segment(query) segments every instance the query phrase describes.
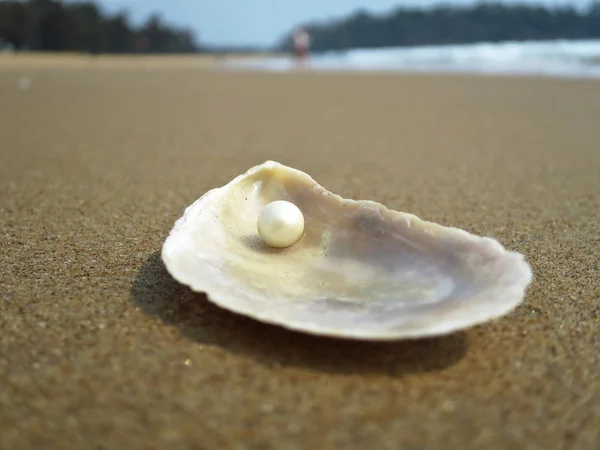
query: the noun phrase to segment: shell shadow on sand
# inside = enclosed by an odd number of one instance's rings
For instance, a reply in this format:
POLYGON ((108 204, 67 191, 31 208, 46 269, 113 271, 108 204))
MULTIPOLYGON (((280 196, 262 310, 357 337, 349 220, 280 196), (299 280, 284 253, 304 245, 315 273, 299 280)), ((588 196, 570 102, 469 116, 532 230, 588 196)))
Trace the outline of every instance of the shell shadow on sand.
POLYGON ((136 306, 150 316, 159 318, 163 323, 177 327, 184 336, 203 345, 219 347, 228 352, 248 356, 261 364, 272 367, 281 366, 301 367, 328 373, 377 373, 400 377, 413 373, 421 373, 441 370, 458 362, 465 356, 468 347, 467 336, 463 331, 440 337, 392 342, 378 342, 358 341, 309 335, 262 323, 220 308, 209 302, 204 294, 197 293, 175 281, 167 271, 160 257, 160 252, 154 252, 147 260, 138 273, 131 291, 132 299, 136 306))

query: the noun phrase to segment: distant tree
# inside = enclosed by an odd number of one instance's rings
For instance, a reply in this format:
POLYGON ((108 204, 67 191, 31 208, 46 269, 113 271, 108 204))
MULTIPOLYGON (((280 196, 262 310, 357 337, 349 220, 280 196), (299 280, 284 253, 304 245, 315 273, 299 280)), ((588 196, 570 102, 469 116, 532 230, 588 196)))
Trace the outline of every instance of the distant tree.
POLYGON ((199 50, 194 34, 187 29, 166 25, 158 15, 152 15, 140 30, 132 27, 125 13, 119 13, 113 16, 105 16, 97 4, 91 1, 65 2, 59 0, 0 0, 0 40, 10 43, 17 50, 26 47, 43 51, 75 51, 91 53, 111 52, 120 53, 140 51, 161 52, 195 52, 199 50))
POLYGON ((120 12, 106 20, 105 30, 106 34, 106 51, 112 53, 126 53, 134 51, 134 32, 129 24, 129 20, 127 16, 124 12, 120 12))
POLYGON ((152 14, 141 28, 139 33, 147 39, 148 52, 157 53, 165 52, 168 45, 168 40, 166 34, 165 26, 163 25, 161 16, 157 14, 152 14))
POLYGON ((76 25, 74 19, 61 2, 49 0, 34 0, 33 4, 38 6, 39 10, 37 11, 38 21, 38 37, 39 49, 49 51, 74 50, 76 38, 76 25))
POLYGON ((9 43, 17 50, 21 49, 26 46, 35 28, 35 20, 27 3, 14 0, 15 1, 4 1, 0 2, 0 38, 9 43))
POLYGON ((69 45, 76 50, 92 53, 99 53, 105 51, 107 47, 107 21, 102 15, 97 5, 90 2, 74 3, 68 7, 67 11, 72 19, 74 28, 73 33, 73 42, 69 45))
MULTIPOLYGON (((570 6, 562 6, 554 8, 526 5, 509 5, 491 2, 483 2, 466 7, 452 6, 441 4, 432 8, 398 8, 386 15, 372 15, 362 9, 345 18, 323 23, 315 23, 307 25, 312 37, 312 48, 317 51, 336 50, 351 48, 461 43, 486 41, 527 40, 600 38, 600 2, 596 1, 585 11, 579 11, 570 6)), ((289 50, 291 46, 291 31, 278 42, 276 49, 289 50)))

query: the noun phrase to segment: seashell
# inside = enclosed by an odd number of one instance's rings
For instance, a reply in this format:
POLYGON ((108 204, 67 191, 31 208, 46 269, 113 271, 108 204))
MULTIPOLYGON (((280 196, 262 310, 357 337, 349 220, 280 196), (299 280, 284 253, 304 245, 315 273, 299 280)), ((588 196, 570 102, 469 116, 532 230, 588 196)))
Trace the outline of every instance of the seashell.
POLYGON ((326 190, 306 173, 272 161, 268 161, 238 176, 225 186, 210 190, 185 210, 185 214, 176 222, 162 248, 162 258, 168 271, 175 279, 196 291, 205 292, 210 300, 219 306, 261 321, 309 333, 359 339, 386 340, 440 335, 478 324, 507 314, 523 301, 527 287, 532 282, 532 271, 522 254, 506 250, 495 239, 474 235, 462 230, 422 220, 415 215, 391 210, 376 202, 345 199, 326 190), (277 200, 286 200, 299 207, 305 219, 304 233, 298 242, 286 248, 271 248, 262 241, 257 232, 257 219, 265 205, 277 200))

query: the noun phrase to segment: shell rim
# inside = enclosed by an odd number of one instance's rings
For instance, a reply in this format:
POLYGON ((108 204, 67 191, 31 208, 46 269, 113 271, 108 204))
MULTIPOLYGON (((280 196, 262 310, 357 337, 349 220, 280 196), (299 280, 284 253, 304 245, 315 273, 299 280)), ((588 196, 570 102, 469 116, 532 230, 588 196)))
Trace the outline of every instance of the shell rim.
POLYGON ((509 313, 524 301, 527 289, 533 280, 533 273, 523 254, 507 250, 496 239, 476 235, 458 228, 442 225, 422 219, 413 214, 392 210, 384 205, 370 200, 357 200, 344 198, 327 190, 306 173, 271 160, 253 167, 221 187, 209 190, 185 209, 184 215, 177 219, 161 249, 161 258, 169 274, 178 282, 189 287, 194 292, 204 293, 210 302, 229 311, 264 323, 281 327, 294 331, 315 335, 346 339, 382 341, 391 341, 403 339, 414 339, 446 335, 459 330, 469 328, 496 319, 509 313), (479 245, 486 245, 498 257, 511 258, 514 266, 513 273, 520 275, 507 284, 498 283, 483 289, 473 296, 461 298, 461 301, 478 304, 476 298, 485 297, 486 293, 500 287, 507 289, 506 302, 496 302, 493 310, 489 309, 486 314, 479 314, 463 320, 456 318, 452 320, 445 319, 432 326, 420 328, 400 328, 396 334, 378 334, 371 330, 341 329, 321 325, 315 326, 305 321, 289 321, 257 311, 249 311, 235 302, 235 295, 229 295, 218 289, 214 289, 209 276, 192 280, 179 274, 170 263, 170 259, 167 253, 175 233, 181 229, 187 221, 190 213, 214 196, 221 194, 244 178, 264 169, 271 169, 278 167, 290 171, 307 179, 313 184, 312 188, 345 203, 358 204, 375 208, 380 211, 399 213, 411 221, 411 225, 433 230, 438 233, 452 233, 479 245))

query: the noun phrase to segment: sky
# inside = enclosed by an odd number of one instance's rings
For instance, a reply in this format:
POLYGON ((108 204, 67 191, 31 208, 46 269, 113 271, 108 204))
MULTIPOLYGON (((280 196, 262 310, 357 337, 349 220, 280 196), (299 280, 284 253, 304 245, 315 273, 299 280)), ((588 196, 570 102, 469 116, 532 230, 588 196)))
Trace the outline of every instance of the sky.
MULTIPOLYGON (((377 13, 386 12, 398 6, 431 5, 439 4, 440 0, 305 0, 123 0, 98 0, 108 12, 113 12, 122 9, 128 10, 133 21, 140 24, 151 12, 160 12, 166 22, 188 27, 195 31, 200 42, 204 44, 221 45, 245 45, 270 46, 274 44, 295 25, 315 20, 324 20, 345 16, 360 8, 377 13)), ((571 4, 575 6, 586 6, 590 0, 504 0, 503 3, 519 3, 540 4, 550 6, 554 5, 571 4)), ((473 0, 445 0, 443 3, 461 5, 473 3, 473 0)))

